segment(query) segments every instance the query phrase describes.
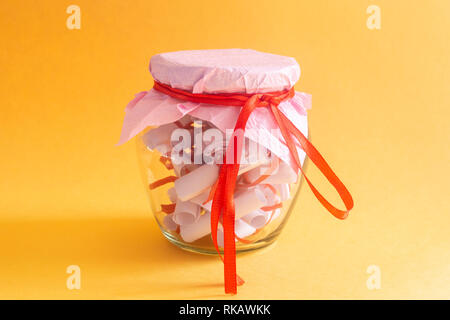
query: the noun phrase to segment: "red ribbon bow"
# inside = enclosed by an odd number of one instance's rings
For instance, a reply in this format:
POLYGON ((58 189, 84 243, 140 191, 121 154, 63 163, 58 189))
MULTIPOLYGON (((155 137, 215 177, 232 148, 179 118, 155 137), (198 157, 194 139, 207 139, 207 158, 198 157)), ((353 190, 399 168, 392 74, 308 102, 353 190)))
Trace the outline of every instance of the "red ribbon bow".
POLYGON ((314 146, 307 139, 277 107, 281 102, 292 98, 295 94, 294 87, 289 90, 260 94, 196 94, 171 87, 155 81, 154 89, 165 94, 178 99, 199 103, 204 103, 217 105, 242 107, 235 126, 233 135, 227 149, 214 192, 211 211, 211 232, 214 245, 220 257, 224 263, 225 293, 237 293, 237 286, 245 283, 236 273, 236 261, 235 234, 234 230, 235 222, 234 192, 239 169, 239 163, 242 150, 244 135, 237 132, 245 133, 247 120, 256 107, 266 107, 270 109, 280 129, 287 146, 293 158, 296 171, 300 170, 312 191, 321 204, 332 214, 337 218, 344 219, 348 216, 349 211, 353 208, 353 199, 349 192, 314 146), (303 171, 296 147, 294 136, 306 154, 324 175, 337 191, 344 203, 346 210, 340 210, 323 197, 306 176, 303 171), (221 217, 224 231, 224 257, 221 256, 217 241, 218 224, 221 217), (233 162, 226 158, 227 154, 233 156, 233 162))

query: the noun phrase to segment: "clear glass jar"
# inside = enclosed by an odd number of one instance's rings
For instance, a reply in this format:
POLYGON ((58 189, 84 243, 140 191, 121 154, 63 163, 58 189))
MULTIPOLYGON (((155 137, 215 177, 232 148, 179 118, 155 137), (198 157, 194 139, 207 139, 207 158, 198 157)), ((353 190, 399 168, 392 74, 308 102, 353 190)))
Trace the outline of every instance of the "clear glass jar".
MULTIPOLYGON (((186 250, 206 254, 217 254, 211 236, 209 211, 211 195, 210 188, 204 189, 208 185, 213 186, 214 176, 209 176, 212 170, 215 174, 221 163, 208 164, 196 162, 173 164, 173 155, 169 149, 175 146, 173 142, 167 140, 167 136, 175 127, 173 123, 158 128, 159 133, 151 127, 137 135, 137 150, 142 176, 150 201, 151 209, 162 232, 169 241, 186 250), (175 179, 179 181, 175 189, 175 179), (197 176, 193 177, 194 170, 197 176), (190 178, 184 177, 190 174, 190 178)), ((236 252, 245 252, 264 247, 275 241, 288 219, 298 195, 302 178, 278 158, 272 157, 269 164, 260 165, 249 162, 249 166, 241 165, 242 173, 239 174, 235 196, 236 216, 236 252)), ((178 121, 177 127, 192 134, 197 120, 185 115, 182 121, 178 121)), ((219 224, 218 242, 222 253, 223 233, 219 224)), ((192 152, 200 142, 192 139, 192 152)))

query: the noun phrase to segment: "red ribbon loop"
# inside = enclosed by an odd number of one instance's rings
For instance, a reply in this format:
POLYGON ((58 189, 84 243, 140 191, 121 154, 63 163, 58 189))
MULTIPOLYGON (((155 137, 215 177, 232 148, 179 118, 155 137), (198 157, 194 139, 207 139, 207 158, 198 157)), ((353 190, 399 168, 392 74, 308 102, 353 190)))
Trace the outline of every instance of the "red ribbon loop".
MULTIPOLYGON (((292 98, 295 94, 294 87, 289 90, 254 95, 235 93, 237 94, 196 94, 171 87, 155 81, 154 89, 165 94, 178 99, 199 103, 204 103, 217 105, 242 107, 235 125, 234 132, 245 132, 246 123, 253 110, 258 107, 269 107, 280 129, 287 146, 294 160, 296 171, 300 170, 312 191, 321 204, 332 214, 337 218, 344 219, 348 216, 349 211, 353 208, 353 199, 349 192, 314 146, 308 140, 277 107, 283 101, 292 98), (303 171, 297 150, 295 139, 299 144, 306 154, 324 175, 337 191, 344 203, 346 210, 341 210, 332 205, 312 184, 303 171)), ((236 261, 235 234, 234 229, 235 223, 234 194, 239 167, 239 161, 242 150, 244 134, 235 134, 228 145, 223 164, 220 170, 218 180, 215 187, 211 211, 211 230, 213 243, 224 265, 225 293, 237 294, 237 286, 243 284, 243 280, 236 274, 236 261), (224 257, 220 253, 217 241, 217 234, 219 221, 223 224, 224 234, 224 257), (228 154, 233 155, 232 161, 225 159, 228 154)))

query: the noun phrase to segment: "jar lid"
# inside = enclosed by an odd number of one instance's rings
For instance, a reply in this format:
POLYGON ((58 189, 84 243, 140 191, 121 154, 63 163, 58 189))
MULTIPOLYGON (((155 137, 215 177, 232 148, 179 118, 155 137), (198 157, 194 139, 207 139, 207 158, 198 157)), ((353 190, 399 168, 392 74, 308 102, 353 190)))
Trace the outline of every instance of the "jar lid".
POLYGON ((246 93, 250 94, 284 90, 293 87, 300 77, 300 67, 294 58, 261 52, 248 49, 216 49, 212 50, 197 50, 181 51, 157 54, 151 58, 149 69, 154 79, 175 88, 197 93, 246 93))

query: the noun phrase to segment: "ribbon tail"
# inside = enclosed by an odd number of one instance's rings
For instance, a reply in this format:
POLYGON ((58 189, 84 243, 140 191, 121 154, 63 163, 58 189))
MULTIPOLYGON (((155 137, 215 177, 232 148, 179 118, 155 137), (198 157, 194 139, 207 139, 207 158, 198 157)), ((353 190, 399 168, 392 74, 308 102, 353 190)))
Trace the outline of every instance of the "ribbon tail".
MULTIPOLYGON (((234 235, 234 201, 231 207, 232 211, 225 214, 228 208, 227 203, 228 199, 226 190, 227 190, 228 169, 224 164, 220 171, 217 185, 214 191, 211 212, 211 233, 213 242, 216 250, 220 258, 224 264, 224 271, 225 293, 237 294, 237 287, 242 285, 246 282, 236 273, 235 252, 235 246, 230 247, 229 234, 234 235), (218 244, 217 237, 218 225, 223 212, 222 221, 224 232, 224 256, 221 255, 218 244), (230 224, 232 229, 230 231, 230 224)), ((235 245, 234 240, 231 245, 235 245)))
POLYGON ((224 205, 223 198, 223 193, 226 175, 223 166, 219 173, 218 181, 217 186, 214 191, 211 209, 211 232, 212 240, 214 244, 216 250, 219 256, 222 261, 224 260, 220 252, 217 239, 217 234, 220 217, 224 205))
POLYGON ((260 95, 255 95, 248 99, 242 108, 235 125, 234 131, 229 143, 224 159, 224 163, 221 169, 221 175, 227 177, 218 182, 222 189, 221 199, 225 199, 223 214, 224 242, 224 262, 225 292, 234 294, 237 293, 237 285, 243 284, 243 280, 237 276, 236 269, 236 254, 235 231, 235 218, 234 195, 241 157, 246 125, 248 118, 259 103, 260 95), (232 162, 229 161, 231 158, 232 162))
POLYGON ((272 110, 288 146, 300 170, 312 191, 321 204, 334 216, 339 219, 343 219, 347 218, 349 211, 353 208, 354 204, 351 194, 345 186, 340 180, 322 156, 306 137, 292 123, 285 115, 273 106, 272 110), (314 186, 305 174, 300 163, 295 145, 292 140, 291 134, 295 136, 295 137, 306 154, 322 173, 332 185, 338 193, 344 203, 346 210, 342 210, 337 208, 328 201, 314 186))
POLYGON ((225 184, 225 195, 226 199, 225 204, 223 218, 224 240, 224 260, 225 282, 225 293, 237 294, 236 262, 235 233, 235 219, 234 196, 234 183, 236 179, 232 176, 234 175, 233 168, 236 165, 224 165, 227 177, 227 180, 225 184))

